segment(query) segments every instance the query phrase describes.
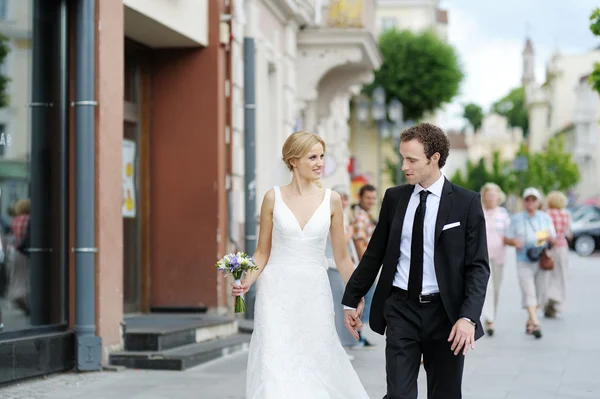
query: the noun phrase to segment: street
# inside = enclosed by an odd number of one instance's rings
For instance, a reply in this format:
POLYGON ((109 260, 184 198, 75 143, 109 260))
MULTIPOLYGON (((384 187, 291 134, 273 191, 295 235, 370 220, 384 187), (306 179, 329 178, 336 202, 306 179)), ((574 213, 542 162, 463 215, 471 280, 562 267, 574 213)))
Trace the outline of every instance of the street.
MULTIPOLYGON (((540 341, 525 334, 525 312, 520 309, 520 293, 517 283, 514 261, 507 265, 501 295, 496 333, 493 338, 485 337, 478 341, 475 351, 468 355, 464 377, 464 399, 557 399, 600 398, 600 341, 598 337, 600 329, 600 302, 596 296, 597 290, 595 286, 600 279, 600 254, 583 259, 571 252, 567 311, 554 320, 541 319, 544 336, 540 341)), ((66 373, 38 380, 24 382, 0 389, 0 396, 4 399, 184 399, 244 399, 246 353, 240 353, 182 372, 148 371, 127 370, 122 372, 105 372, 89 374, 66 373)), ((368 338, 377 342, 375 350, 352 350, 353 363, 371 398, 382 398, 385 393, 384 338, 369 331, 368 338)), ((426 398, 426 383, 424 370, 419 375, 419 398, 426 398)))

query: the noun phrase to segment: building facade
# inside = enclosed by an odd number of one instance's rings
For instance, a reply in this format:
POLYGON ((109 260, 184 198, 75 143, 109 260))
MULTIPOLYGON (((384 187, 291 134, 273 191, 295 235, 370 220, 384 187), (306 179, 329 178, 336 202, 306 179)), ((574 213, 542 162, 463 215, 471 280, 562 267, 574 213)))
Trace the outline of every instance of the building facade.
MULTIPOLYGON (((395 135, 388 129, 379 130, 376 125, 370 121, 366 124, 358 121, 354 114, 351 119, 349 148, 352 155, 351 164, 351 178, 352 194, 355 200, 356 195, 361 186, 367 182, 378 187, 380 199, 387 188, 398 184, 393 177, 398 173, 397 163, 399 158, 397 141, 389 138, 395 135)), ((437 33, 442 40, 447 41, 448 12, 440 7, 440 0, 377 0, 375 10, 375 33, 377 37, 387 29, 407 30, 418 32, 430 29, 437 33)), ((423 122, 438 123, 438 112, 423 116, 423 122)), ((354 97, 352 102, 356 105, 360 99, 354 97)), ((407 126, 401 125, 400 130, 407 126)))
POLYGON ((578 163, 581 180, 574 191, 579 200, 584 200, 595 198, 600 198, 600 188, 597 182, 600 175, 600 141, 600 96, 598 92, 594 91, 588 82, 588 75, 583 75, 580 79, 576 88, 576 101, 573 119, 573 125, 571 133, 572 139, 570 143, 574 159, 578 163))
POLYGON ((0 1, 0 33, 8 51, 2 63, 2 74, 10 79, 0 100, 0 215, 8 236, 19 229, 8 209, 18 200, 29 200, 30 244, 17 259, 29 269, 21 277, 15 278, 15 248, 1 269, 9 281, 0 301, 4 327, 0 334, 0 382, 69 369, 98 370, 110 352, 123 347, 122 334, 128 315, 164 310, 192 309, 222 313, 228 302, 224 280, 212 265, 230 248, 228 235, 230 179, 232 164, 231 128, 233 119, 230 85, 232 80, 230 4, 217 0, 141 0, 107 1, 77 0, 0 1), (26 288, 16 291, 14 281, 26 288))
POLYGON ((565 54, 555 53, 547 63, 545 81, 541 84, 537 82, 534 72, 535 52, 532 41, 527 38, 523 54, 523 81, 525 88, 525 97, 529 120, 529 146, 532 151, 542 151, 550 138, 559 135, 565 136, 567 149, 573 153, 581 174, 581 180, 574 190, 574 197, 579 200, 585 200, 600 195, 596 187, 597 176, 600 171, 598 164, 595 160, 600 154, 598 120, 600 109, 598 94, 592 90, 587 81, 587 76, 592 72, 594 63, 600 62, 600 49, 595 49, 575 54, 565 54))
POLYGON ((600 50, 596 49, 576 54, 563 54, 556 52, 546 64, 546 75, 542 84, 538 82, 535 75, 535 50, 531 40, 527 38, 523 54, 523 81, 525 88, 526 105, 529 113, 529 146, 534 151, 540 151, 552 136, 572 124, 576 101, 576 89, 582 76, 591 73, 595 62, 600 62, 600 50))
MULTIPOLYGON (((290 8, 287 2, 251 0, 246 2, 243 28, 245 32, 255 38, 256 134, 256 199, 255 211, 258 215, 263 196, 272 186, 288 184, 291 176, 281 159, 281 149, 286 138, 296 130, 304 129, 318 133, 326 140, 327 147, 323 181, 324 186, 331 187, 337 184, 349 185, 350 179, 347 166, 349 161, 349 100, 361 85, 372 80, 372 72, 379 67, 381 60, 374 36, 374 0, 346 2, 338 1, 320 2, 305 0, 297 2, 298 7, 290 8)), ((236 59, 236 65, 243 65, 245 57, 240 53, 236 59)), ((239 101, 238 114, 244 112, 239 101)))
POLYGON ((501 161, 512 161, 518 152, 523 141, 523 133, 521 128, 510 126, 506 117, 495 113, 490 113, 485 116, 479 129, 475 133, 470 125, 467 129, 465 133, 468 152, 468 158, 471 162, 476 163, 481 159, 484 159, 487 165, 491 166, 494 152, 499 152, 501 161))

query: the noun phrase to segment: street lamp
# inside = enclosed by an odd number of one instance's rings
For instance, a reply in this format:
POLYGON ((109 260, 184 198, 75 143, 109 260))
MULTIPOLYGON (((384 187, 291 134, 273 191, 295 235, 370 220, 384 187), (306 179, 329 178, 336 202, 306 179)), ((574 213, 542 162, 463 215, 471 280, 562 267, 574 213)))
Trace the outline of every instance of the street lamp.
POLYGON ((388 106, 388 114, 391 121, 395 124, 396 124, 403 121, 403 108, 402 104, 397 98, 393 98, 390 102, 388 106))
POLYGON ((383 160, 382 151, 382 141, 385 134, 390 131, 386 129, 385 122, 387 122, 386 113, 386 102, 385 89, 381 86, 377 86, 372 93, 372 118, 377 123, 378 131, 378 147, 377 151, 378 157, 378 184, 377 188, 381 194, 382 190, 382 164, 383 160))
POLYGON ((363 96, 361 96, 358 101, 357 106, 357 118, 361 123, 365 123, 368 121, 369 113, 369 101, 363 96))
MULTIPOLYGON (((399 139, 401 131, 404 126, 403 109, 402 103, 396 98, 391 99, 387 105, 385 89, 379 85, 373 90, 370 103, 365 97, 360 97, 357 104, 357 119, 362 123, 366 123, 369 118, 369 110, 372 120, 377 124, 378 142, 378 190, 382 191, 382 170, 383 166, 382 145, 382 140, 392 137, 399 145, 399 139), (388 123, 388 118, 392 122, 388 123)), ((400 183, 401 169, 401 163, 399 162, 398 166, 396 183, 400 183)))
POLYGON ((393 132, 392 136, 396 145, 397 152, 398 156, 398 162, 396 168, 396 180, 395 182, 398 186, 401 182, 402 164, 400 155, 399 154, 400 137, 404 122, 403 117, 403 107, 401 102, 397 98, 393 98, 389 103, 388 112, 389 116, 393 123, 393 132))

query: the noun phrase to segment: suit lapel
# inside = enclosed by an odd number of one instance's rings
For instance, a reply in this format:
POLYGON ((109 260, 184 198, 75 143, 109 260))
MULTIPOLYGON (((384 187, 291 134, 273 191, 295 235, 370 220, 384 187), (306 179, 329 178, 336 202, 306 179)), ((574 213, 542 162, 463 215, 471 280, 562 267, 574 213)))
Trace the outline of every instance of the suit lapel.
POLYGON ((449 213, 451 209, 453 200, 453 192, 452 185, 446 178, 445 180, 439 206, 436 222, 435 233, 435 243, 437 243, 442 231, 443 227, 447 221, 449 213))
POLYGON ((400 244, 404 220, 407 208, 412 194, 414 190, 414 186, 408 185, 403 191, 396 204, 395 210, 392 216, 391 224, 390 243, 393 245, 390 259, 399 260, 400 252, 400 244))

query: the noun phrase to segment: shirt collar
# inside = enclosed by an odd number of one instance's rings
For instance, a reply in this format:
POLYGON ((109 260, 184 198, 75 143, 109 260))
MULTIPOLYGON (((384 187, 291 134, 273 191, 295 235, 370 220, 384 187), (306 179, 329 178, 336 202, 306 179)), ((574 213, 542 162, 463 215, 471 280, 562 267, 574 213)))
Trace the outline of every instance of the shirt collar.
MULTIPOLYGON (((441 175, 435 183, 430 186, 427 190, 432 194, 436 195, 437 197, 441 197, 442 192, 445 181, 445 177, 442 173, 441 175)), ((419 184, 417 184, 414 189, 413 194, 414 195, 419 194, 421 191, 426 190, 419 184)))

